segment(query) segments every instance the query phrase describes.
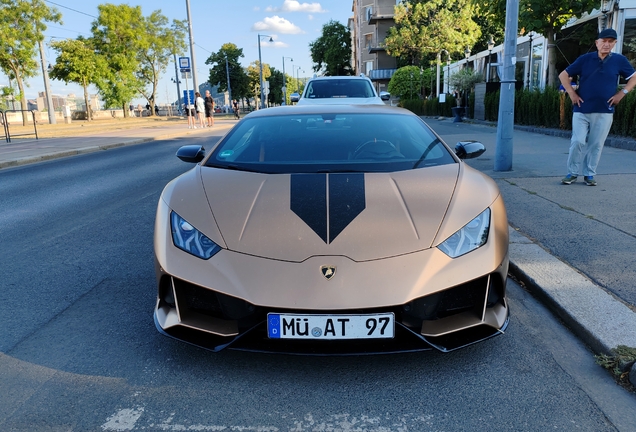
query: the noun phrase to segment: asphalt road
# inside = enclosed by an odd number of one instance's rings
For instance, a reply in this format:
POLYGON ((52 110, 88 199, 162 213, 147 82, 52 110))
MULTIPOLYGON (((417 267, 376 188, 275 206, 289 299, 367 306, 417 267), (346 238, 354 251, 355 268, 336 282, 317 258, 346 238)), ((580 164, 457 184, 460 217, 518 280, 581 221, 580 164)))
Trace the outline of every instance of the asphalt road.
POLYGON ((203 141, 204 137, 154 142, 0 171, 0 398, 0 431, 141 431, 222 430, 269 431, 525 430, 631 431, 636 424, 636 399, 615 384, 608 374, 594 363, 591 353, 527 293, 512 281, 508 283, 512 317, 507 334, 450 354, 431 352, 403 355, 322 358, 257 354, 228 351, 215 354, 163 337, 155 330, 152 315, 155 297, 152 240, 155 207, 162 188, 171 179, 190 167, 173 156, 179 146, 203 141))

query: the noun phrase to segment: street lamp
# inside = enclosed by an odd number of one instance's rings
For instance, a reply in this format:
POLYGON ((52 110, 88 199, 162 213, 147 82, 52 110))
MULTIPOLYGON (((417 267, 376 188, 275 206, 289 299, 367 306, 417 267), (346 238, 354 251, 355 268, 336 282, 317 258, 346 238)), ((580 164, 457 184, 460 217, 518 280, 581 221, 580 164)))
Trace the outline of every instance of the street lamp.
POLYGON ((285 68, 285 59, 288 59, 292 61, 292 69, 293 67, 293 58, 283 56, 282 59, 283 67, 282 72, 283 70, 283 85, 282 89, 283 95, 283 100, 282 105, 286 105, 287 89, 286 85, 285 68))
POLYGON ((488 44, 489 55, 488 60, 487 73, 486 82, 490 82, 490 68, 491 54, 495 44, 494 40, 492 35, 491 35, 489 40, 487 44, 488 44))
POLYGON ((179 79, 178 63, 177 60, 176 53, 173 53, 175 68, 175 77, 171 79, 173 81, 172 82, 176 83, 177 91, 177 97, 178 103, 177 112, 181 113, 181 106, 182 108, 181 97, 180 85, 181 81, 179 79))
POLYGON ((225 53, 225 58, 226 72, 227 86, 229 99, 229 103, 231 106, 233 98, 232 100, 232 98, 230 81, 229 68, 227 55, 225 53))
POLYGON ((260 105, 261 109, 265 108, 264 88, 263 83, 263 67, 261 57, 261 39, 264 37, 269 37, 269 42, 273 42, 273 38, 271 36, 258 34, 258 46, 259 56, 260 78, 260 85, 261 101, 260 105))
POLYGON ((466 60, 466 67, 468 67, 468 60, 470 56, 471 52, 471 51, 468 46, 467 46, 464 52, 466 60))
POLYGON ((440 89, 440 71, 441 53, 443 52, 447 53, 447 56, 449 54, 447 50, 443 49, 437 53, 437 57, 436 68, 437 66, 436 73, 436 96, 439 97, 440 89))
POLYGON ((531 78, 532 62, 533 58, 532 48, 533 50, 532 44, 533 34, 529 32, 529 46, 530 44, 529 51, 529 63, 527 77, 527 85, 528 89, 530 88, 531 78))
POLYGON ((447 76, 445 80, 447 89, 446 93, 450 93, 450 66, 451 60, 450 53, 447 52, 447 76))
MULTIPOLYGON (((298 94, 299 90, 299 73, 302 68, 301 66, 296 66, 296 91, 298 94)), ((305 73, 304 69, 302 72, 305 73)))

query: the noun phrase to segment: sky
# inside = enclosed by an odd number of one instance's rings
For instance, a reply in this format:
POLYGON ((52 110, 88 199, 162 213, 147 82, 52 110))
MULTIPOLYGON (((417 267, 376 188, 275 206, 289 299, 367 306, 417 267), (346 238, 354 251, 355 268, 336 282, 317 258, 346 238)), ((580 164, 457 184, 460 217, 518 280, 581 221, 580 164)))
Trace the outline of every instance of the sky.
MULTIPOLYGON (((273 42, 267 37, 261 37, 261 50, 262 62, 282 71, 285 56, 285 74, 303 77, 311 77, 313 73, 309 44, 321 36, 322 26, 331 20, 337 21, 346 26, 348 18, 352 16, 352 0, 222 0, 189 0, 198 80, 199 84, 208 80, 210 66, 204 63, 211 53, 219 50, 224 43, 231 42, 243 49, 242 65, 246 67, 252 62, 258 60, 258 34, 270 36, 273 42)), ((114 0, 44 0, 48 6, 56 8, 62 15, 63 24, 47 23, 45 34, 45 54, 47 63, 54 63, 56 52, 47 45, 53 40, 91 36, 90 28, 98 13, 97 5, 105 3, 141 6, 143 15, 147 16, 157 9, 171 21, 175 19, 187 20, 186 0, 133 0, 125 2, 114 0)), ((170 63, 158 86, 156 100, 161 104, 174 101, 177 95, 176 86, 170 79, 175 77, 174 64, 170 63)), ((51 80, 51 94, 65 96, 72 92, 81 98, 83 92, 80 86, 72 84, 67 85, 61 81, 51 80)), ((45 89, 40 68, 39 74, 27 81, 28 85, 25 90, 28 99, 33 99, 45 89)), ((9 79, 0 71, 0 85, 9 85, 9 79)), ((91 85, 88 93, 97 94, 97 89, 91 85)), ((182 92, 186 86, 180 76, 182 92)), ((192 80, 188 80, 188 88, 192 89, 192 80)), ((190 57, 189 50, 182 55, 190 57)), ((135 99, 135 104, 143 99, 135 99)))

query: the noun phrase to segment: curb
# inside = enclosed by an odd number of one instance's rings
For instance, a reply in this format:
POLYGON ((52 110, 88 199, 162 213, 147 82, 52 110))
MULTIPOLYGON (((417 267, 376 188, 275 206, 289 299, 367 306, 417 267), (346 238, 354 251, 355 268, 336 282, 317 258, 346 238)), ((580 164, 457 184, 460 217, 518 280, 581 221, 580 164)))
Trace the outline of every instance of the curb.
POLYGON ((510 226, 510 272, 520 281, 557 316, 582 340, 596 352, 611 355, 613 349, 620 345, 636 348, 636 313, 622 302, 580 273, 546 251, 527 237, 510 226))

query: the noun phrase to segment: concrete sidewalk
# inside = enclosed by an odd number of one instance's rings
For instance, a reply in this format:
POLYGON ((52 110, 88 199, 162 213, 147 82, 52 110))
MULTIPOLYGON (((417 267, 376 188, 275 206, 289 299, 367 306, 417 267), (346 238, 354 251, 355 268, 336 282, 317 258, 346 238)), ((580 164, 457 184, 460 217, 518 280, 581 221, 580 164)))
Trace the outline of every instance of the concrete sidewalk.
POLYGON ((597 176, 598 186, 588 187, 581 181, 568 186, 559 182, 566 173, 566 162, 569 149, 569 137, 533 133, 515 128, 513 143, 513 166, 511 171, 503 172, 494 171, 497 127, 480 124, 453 123, 451 119, 424 119, 452 146, 459 140, 472 139, 483 142, 488 150, 482 156, 467 163, 494 178, 501 190, 507 209, 510 227, 510 250, 511 272, 542 300, 580 337, 597 352, 606 353, 620 345, 636 347, 636 268, 633 257, 636 246, 636 195, 632 191, 636 176, 636 152, 612 147, 604 148, 597 176))
MULTIPOLYGON (((151 118, 133 119, 110 121, 97 120, 92 122, 75 122, 70 125, 63 124, 38 126, 39 140, 32 136, 22 136, 12 139, 10 144, 0 140, 0 169, 33 163, 128 145, 132 145, 155 140, 168 139, 192 135, 211 134, 223 134, 235 124, 236 120, 226 119, 216 119, 213 128, 205 128, 189 129, 186 119, 159 120, 151 118)), ((22 132, 28 128, 22 127, 18 128, 13 126, 10 128, 22 132)), ((33 130, 32 125, 29 129, 33 130)))
MULTIPOLYGON (((493 166, 496 142, 496 128, 480 124, 453 123, 451 119, 425 119, 452 147, 459 140, 473 139, 483 142, 488 150, 484 155, 467 163, 493 177, 500 187, 506 203, 510 225, 510 248, 511 272, 540 298, 580 337, 597 352, 606 353, 619 345, 636 346, 636 267, 633 262, 633 255, 636 250, 636 196, 631 189, 636 179, 636 151, 605 147, 599 168, 598 187, 587 187, 581 182, 568 186, 561 185, 570 139, 560 136, 552 136, 516 130, 514 136, 513 171, 495 173, 493 166)), ((217 119, 213 128, 187 129, 187 122, 160 122, 110 130, 69 138, 54 138, 14 140, 9 144, 0 141, 0 169, 62 157, 155 140, 195 135, 224 133, 237 122, 229 119, 217 119)))

